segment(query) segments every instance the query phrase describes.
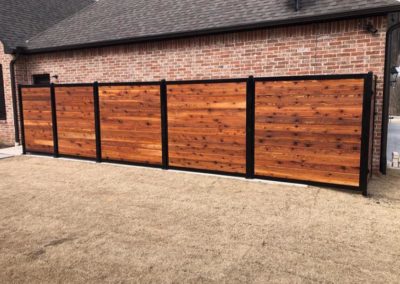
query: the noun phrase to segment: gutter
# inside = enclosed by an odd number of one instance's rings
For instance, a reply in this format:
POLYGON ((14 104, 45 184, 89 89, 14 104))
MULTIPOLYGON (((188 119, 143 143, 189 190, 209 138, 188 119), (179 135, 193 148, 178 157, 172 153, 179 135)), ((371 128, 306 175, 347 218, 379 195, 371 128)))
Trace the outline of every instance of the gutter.
POLYGON ((15 138, 15 143, 20 144, 19 123, 18 116, 17 95, 16 87, 15 68, 15 64, 21 53, 21 49, 17 47, 16 50, 15 55, 13 59, 10 63, 10 71, 11 85, 12 97, 13 117, 14 122, 15 138))
POLYGON ((65 51, 89 48, 113 46, 123 44, 140 43, 152 41, 157 41, 171 39, 177 39, 197 36, 212 35, 218 34, 254 30, 273 27, 279 27, 300 24, 305 24, 326 22, 334 20, 340 20, 372 16, 384 15, 393 12, 400 12, 400 5, 392 6, 345 12, 324 15, 301 17, 271 21, 222 27, 192 31, 188 31, 162 34, 129 38, 114 40, 110 40, 78 44, 41 48, 25 49, 23 53, 26 54, 35 54, 52 52, 65 51))

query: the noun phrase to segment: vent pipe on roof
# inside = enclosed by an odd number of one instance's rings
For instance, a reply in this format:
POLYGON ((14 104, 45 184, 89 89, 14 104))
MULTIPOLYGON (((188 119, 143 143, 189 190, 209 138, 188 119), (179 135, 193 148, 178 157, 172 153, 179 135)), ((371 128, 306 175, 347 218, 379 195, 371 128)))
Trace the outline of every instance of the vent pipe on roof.
POLYGON ((294 0, 294 7, 296 12, 300 10, 300 0, 294 0))

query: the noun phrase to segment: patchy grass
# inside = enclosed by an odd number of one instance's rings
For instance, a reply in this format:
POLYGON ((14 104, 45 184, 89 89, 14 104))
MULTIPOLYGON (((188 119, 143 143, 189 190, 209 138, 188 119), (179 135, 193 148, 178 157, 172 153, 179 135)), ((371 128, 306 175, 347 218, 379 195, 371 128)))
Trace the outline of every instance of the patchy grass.
POLYGON ((371 184, 372 197, 365 198, 356 193, 313 187, 304 188, 234 179, 157 170, 23 156, 0 161, 0 282, 24 282, 28 283, 59 282, 163 282, 213 282, 217 283, 268 282, 354 282, 399 283, 400 251, 400 171, 393 171, 385 178, 375 178, 371 184))

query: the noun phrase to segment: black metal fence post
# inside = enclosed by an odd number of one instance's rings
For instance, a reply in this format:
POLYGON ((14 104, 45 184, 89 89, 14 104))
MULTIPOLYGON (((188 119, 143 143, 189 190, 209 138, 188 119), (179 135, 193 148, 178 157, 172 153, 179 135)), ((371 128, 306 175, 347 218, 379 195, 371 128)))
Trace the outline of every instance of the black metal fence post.
POLYGON ((53 82, 50 87, 51 108, 52 119, 52 123, 53 143, 53 154, 55 158, 59 158, 58 137, 57 118, 56 109, 56 105, 55 86, 53 82))
MULTIPOLYGON (((21 85, 18 85, 18 98, 20 117, 20 123, 21 127, 20 132, 21 130, 21 136, 22 152, 25 156, 26 152, 25 134, 24 121, 23 108, 22 93, 22 89, 21 85)), ((13 122, 16 123, 18 123, 18 121, 13 122)))
POLYGON ((255 153, 254 146, 254 138, 255 132, 254 134, 255 122, 255 81, 253 76, 250 76, 247 81, 246 96, 246 178, 250 179, 254 178, 254 151, 255 153))
POLYGON ((168 169, 169 165, 168 146, 168 123, 167 102, 167 85, 166 80, 162 80, 160 86, 161 111, 161 117, 162 139, 162 168, 164 169, 168 169))
POLYGON ((373 74, 374 73, 370 72, 365 76, 363 101, 362 120, 361 148, 360 163, 360 171, 359 186, 361 191, 364 196, 368 196, 368 186, 369 164, 369 155, 370 141, 370 137, 371 111, 371 101, 373 94, 373 74))
POLYGON ((94 105, 94 111, 95 127, 96 147, 96 162, 100 163, 102 160, 101 138, 100 115, 99 96, 99 85, 96 81, 93 85, 94 105))

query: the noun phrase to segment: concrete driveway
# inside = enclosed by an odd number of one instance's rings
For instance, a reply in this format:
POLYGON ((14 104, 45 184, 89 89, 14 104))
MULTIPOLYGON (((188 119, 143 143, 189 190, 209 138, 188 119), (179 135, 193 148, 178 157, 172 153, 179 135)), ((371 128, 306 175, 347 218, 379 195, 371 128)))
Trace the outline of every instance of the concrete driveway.
POLYGON ((387 155, 388 162, 392 162, 392 153, 396 151, 400 153, 400 117, 398 117, 394 119, 390 119, 388 128, 387 155))
POLYGON ((246 283, 400 283, 400 171, 389 171, 389 177, 375 178, 370 187, 372 198, 366 198, 351 192, 315 187, 300 187, 184 173, 44 158, 21 156, 0 161, 0 282, 7 283, 246 283))
POLYGON ((11 158, 9 157, 17 156, 22 154, 22 147, 20 146, 15 146, 17 147, 0 148, 0 159, 11 158))

